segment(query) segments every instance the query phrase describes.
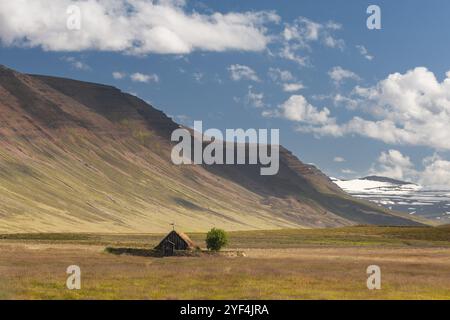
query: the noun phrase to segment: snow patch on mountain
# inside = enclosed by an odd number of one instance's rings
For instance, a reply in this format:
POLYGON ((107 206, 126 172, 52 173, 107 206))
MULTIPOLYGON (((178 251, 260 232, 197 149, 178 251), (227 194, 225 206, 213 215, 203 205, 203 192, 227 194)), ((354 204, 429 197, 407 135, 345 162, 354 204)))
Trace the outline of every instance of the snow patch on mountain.
POLYGON ((350 180, 342 180, 335 178, 331 178, 332 181, 345 191, 355 197, 371 201, 379 205, 387 208, 393 210, 405 212, 411 215, 417 215, 436 220, 440 223, 450 223, 450 195, 449 190, 430 190, 419 185, 413 183, 401 181, 383 177, 372 176, 363 178, 350 180))
POLYGON ((380 194, 405 194, 417 191, 422 189, 422 187, 416 184, 410 183, 398 183, 378 181, 362 178, 364 179, 344 180, 339 180, 337 179, 334 181, 340 188, 349 193, 367 193, 371 194, 375 193, 380 194))

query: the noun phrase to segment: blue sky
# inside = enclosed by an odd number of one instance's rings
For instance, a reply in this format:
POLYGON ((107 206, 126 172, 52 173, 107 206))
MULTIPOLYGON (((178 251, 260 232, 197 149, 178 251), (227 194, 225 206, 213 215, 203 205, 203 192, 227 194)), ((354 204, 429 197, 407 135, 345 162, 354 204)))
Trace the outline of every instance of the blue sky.
POLYGON ((300 1, 153 1, 94 0, 74 1, 32 0, 0 4, 0 63, 23 72, 53 75, 109 84, 135 94, 184 124, 191 125, 194 120, 202 120, 204 128, 279 128, 282 144, 296 154, 302 161, 315 164, 329 175, 346 178, 376 174, 411 180, 430 186, 450 186, 450 129, 446 125, 450 116, 450 81, 446 82, 446 72, 450 70, 450 18, 450 2, 437 0, 427 2, 407 0, 390 1, 332 0, 300 1), (74 4, 81 8, 81 29, 74 32, 66 27, 67 7, 74 4), (381 8, 381 30, 368 30, 366 9, 373 3, 381 8))

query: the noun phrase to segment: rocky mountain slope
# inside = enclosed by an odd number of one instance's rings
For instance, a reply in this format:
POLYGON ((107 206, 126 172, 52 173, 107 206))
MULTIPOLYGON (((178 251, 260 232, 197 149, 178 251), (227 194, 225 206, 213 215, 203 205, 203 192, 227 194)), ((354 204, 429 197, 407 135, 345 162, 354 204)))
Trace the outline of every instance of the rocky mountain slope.
POLYGON ((279 173, 274 176, 260 176, 258 165, 217 165, 213 166, 173 165, 170 159, 171 144, 170 134, 178 125, 164 114, 138 98, 110 86, 45 76, 27 75, 0 66, 0 232, 163 232, 169 229, 169 223, 175 222, 179 229, 186 231, 203 231, 215 226, 231 230, 288 228, 293 227, 327 227, 357 224, 411 225, 417 223, 409 218, 354 198, 344 192, 315 167, 303 164, 288 150, 281 148, 279 173))

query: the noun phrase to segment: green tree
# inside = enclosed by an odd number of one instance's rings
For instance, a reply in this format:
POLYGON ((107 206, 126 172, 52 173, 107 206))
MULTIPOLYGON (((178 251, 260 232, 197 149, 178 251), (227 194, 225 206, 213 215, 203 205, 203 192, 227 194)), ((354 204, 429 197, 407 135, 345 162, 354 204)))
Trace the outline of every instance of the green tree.
POLYGON ((226 246, 228 242, 228 238, 226 232, 221 229, 213 228, 207 233, 206 240, 207 248, 210 250, 215 251, 219 251, 222 247, 226 246))

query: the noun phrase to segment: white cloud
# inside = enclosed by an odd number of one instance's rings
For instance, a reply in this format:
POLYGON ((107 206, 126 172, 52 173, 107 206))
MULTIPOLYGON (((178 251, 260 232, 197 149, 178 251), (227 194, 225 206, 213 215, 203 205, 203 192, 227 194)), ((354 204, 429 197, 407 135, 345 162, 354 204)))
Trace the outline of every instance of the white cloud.
POLYGON ((435 154, 434 156, 428 157, 423 160, 423 163, 425 167, 423 172, 420 173, 419 183, 423 185, 428 186, 435 188, 441 188, 448 189, 450 186, 450 161, 442 159, 439 155, 435 154))
POLYGON ((158 75, 154 74, 145 74, 137 72, 138 73, 133 73, 130 77, 133 82, 140 82, 144 83, 153 82, 159 82, 159 78, 158 75))
POLYGON ((247 94, 245 98, 245 103, 250 106, 257 108, 261 108, 265 106, 264 99, 264 94, 262 93, 258 93, 253 91, 253 87, 251 86, 249 86, 247 94))
POLYGON ((334 48, 338 48, 342 50, 344 49, 345 45, 345 44, 344 40, 340 39, 336 39, 329 35, 327 35, 324 39, 324 43, 327 47, 334 48))
POLYGON ((284 30, 284 35, 285 39, 289 41, 289 40, 296 39, 303 41, 315 41, 319 39, 319 33, 323 27, 321 24, 304 17, 300 17, 292 24, 287 24, 284 30))
POLYGON ((334 21, 331 21, 327 22, 326 26, 328 29, 335 30, 341 30, 342 28, 342 24, 338 23, 334 21))
POLYGON ((287 43, 286 43, 282 49, 279 54, 279 56, 283 58, 294 62, 301 66, 306 66, 310 63, 308 57, 300 55, 301 54, 296 53, 294 49, 287 43))
POLYGON ((56 1, 42 0, 18 1, 0 1, 0 41, 7 46, 38 47, 50 51, 78 51, 89 50, 112 51, 139 54, 159 53, 164 54, 185 54, 194 51, 225 51, 229 50, 260 51, 265 49, 270 40, 266 25, 270 23, 278 23, 280 19, 274 12, 266 11, 237 13, 233 12, 225 14, 214 12, 210 14, 202 14, 195 12, 188 12, 183 1, 110 0, 84 0, 60 0, 56 1), (81 30, 68 30, 67 25, 67 10, 70 5, 77 5, 81 10, 81 30))
POLYGON ((284 92, 295 92, 305 88, 303 84, 300 82, 296 81, 296 79, 292 73, 290 71, 277 68, 270 68, 268 74, 272 81, 282 86, 284 92))
POLYGON ((382 152, 377 161, 377 164, 371 169, 370 173, 375 175, 387 177, 397 179, 412 179, 416 174, 413 164, 408 156, 404 156, 400 151, 392 149, 386 152, 382 152))
POLYGON ((228 69, 229 70, 231 79, 235 81, 243 80, 249 80, 257 82, 261 81, 260 80, 255 71, 249 67, 244 65, 234 64, 235 65, 230 65, 228 69))
MULTIPOLYGON (((155 74, 145 74, 138 72, 137 72, 130 75, 129 76, 130 80, 134 82, 148 83, 151 82, 159 82, 159 76, 155 74)), ((129 75, 125 72, 118 71, 114 71, 112 74, 113 78, 117 80, 120 80, 125 78, 129 75)))
POLYGON ((332 160, 335 162, 341 163, 346 161, 343 157, 337 156, 332 160))
POLYGON ((356 47, 361 55, 366 59, 370 61, 374 59, 374 56, 370 54, 365 46, 361 45, 356 45, 356 47))
POLYGON ((119 80, 124 78, 128 75, 127 74, 123 72, 116 71, 112 73, 113 78, 117 80, 119 80))
POLYGON ((84 71, 92 69, 90 67, 90 66, 83 62, 75 58, 75 57, 70 56, 68 57, 62 57, 61 60, 62 60, 69 63, 73 68, 80 70, 84 70, 84 71))
POLYGON ((369 88, 356 88, 354 93, 362 99, 361 108, 379 120, 375 121, 365 120, 363 134, 367 135, 367 128, 371 127, 373 131, 388 130, 386 134, 374 136, 376 138, 394 144, 404 144, 429 146, 438 149, 450 149, 450 72, 441 83, 437 80, 434 74, 425 68, 420 67, 403 74, 397 73, 389 75, 387 79, 380 81, 376 86, 369 88))
POLYGON ((440 150, 450 150, 450 72, 446 73, 446 77, 442 82, 438 81, 433 73, 423 67, 419 67, 402 74, 398 73, 392 74, 374 86, 368 88, 356 87, 353 92, 353 101, 357 105, 356 109, 369 114, 370 120, 357 115, 347 122, 340 124, 336 122, 329 122, 323 125, 310 126, 304 126, 298 129, 303 132, 311 132, 317 135, 324 135, 341 136, 349 134, 355 134, 379 140, 389 144, 425 146, 440 150))
POLYGON ((382 152, 377 161, 372 167, 368 173, 391 178, 414 182, 429 188, 441 188, 448 189, 450 186, 450 161, 445 160, 437 154, 427 157, 422 160, 423 170, 417 170, 408 156, 403 155, 400 151, 392 149, 386 152, 382 152))
POLYGON ((294 80, 294 77, 290 71, 286 70, 282 70, 278 68, 269 68, 268 76, 275 82, 282 81, 280 82, 285 82, 294 80))
POLYGON ((299 17, 292 23, 286 23, 282 34, 283 42, 283 46, 279 53, 279 56, 288 60, 294 61, 301 66, 307 65, 309 60, 305 53, 300 54, 299 51, 304 50, 311 52, 311 43, 320 43, 327 47, 343 50, 345 46, 344 40, 335 37, 334 33, 342 28, 342 25, 332 21, 324 24, 316 22, 304 17, 299 17))
POLYGON ((287 83, 283 84, 283 91, 288 92, 293 92, 298 91, 305 88, 303 84, 300 82, 296 83, 287 83))
POLYGON ((331 69, 328 73, 329 76, 333 81, 336 85, 339 85, 344 81, 348 79, 356 80, 356 81, 360 80, 360 77, 355 73, 349 70, 344 69, 340 66, 336 66, 331 69))
POLYGON ((281 117, 293 121, 297 122, 310 124, 315 125, 322 125, 334 120, 329 118, 330 111, 326 108, 319 110, 307 101, 304 96, 300 95, 293 95, 275 110, 266 111, 262 113, 263 116, 268 117, 281 117))
POLYGON ((339 106, 342 105, 346 107, 347 109, 352 110, 356 109, 358 106, 358 101, 354 99, 347 97, 343 96, 343 95, 338 93, 332 97, 333 102, 335 106, 339 106))

